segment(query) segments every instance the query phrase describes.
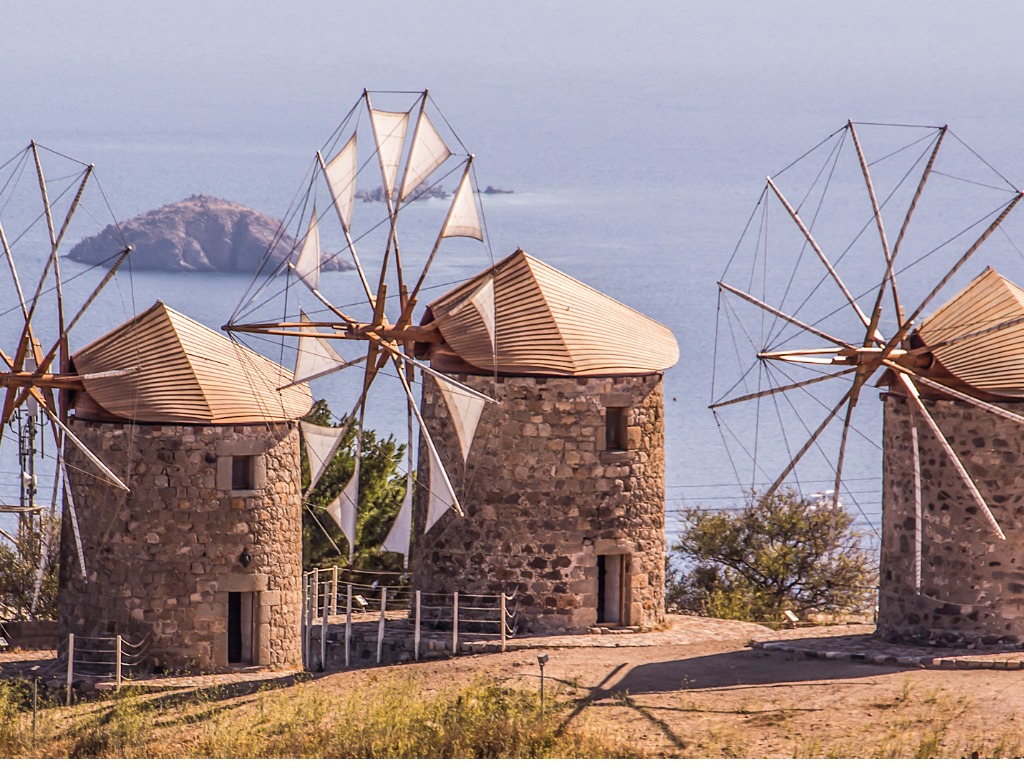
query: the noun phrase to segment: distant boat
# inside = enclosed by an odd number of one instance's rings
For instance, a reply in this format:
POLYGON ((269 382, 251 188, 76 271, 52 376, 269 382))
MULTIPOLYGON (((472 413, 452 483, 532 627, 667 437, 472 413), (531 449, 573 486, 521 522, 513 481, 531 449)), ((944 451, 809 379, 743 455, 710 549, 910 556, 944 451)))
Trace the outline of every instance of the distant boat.
POLYGON ((483 190, 483 194, 513 194, 513 190, 509 190, 497 188, 489 185, 483 190))

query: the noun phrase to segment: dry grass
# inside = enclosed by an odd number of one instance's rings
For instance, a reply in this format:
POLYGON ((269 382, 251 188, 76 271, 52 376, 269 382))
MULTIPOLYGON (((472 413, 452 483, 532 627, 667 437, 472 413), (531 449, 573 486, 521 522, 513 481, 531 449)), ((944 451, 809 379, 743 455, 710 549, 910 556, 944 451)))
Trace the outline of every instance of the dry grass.
MULTIPOLYGON (((585 758, 640 757, 639 752, 593 728, 565 722, 571 703, 561 696, 541 714, 535 694, 480 679, 425 697, 413 674, 370 679, 342 696, 306 682, 285 690, 267 690, 240 699, 225 698, 215 688, 182 701, 180 696, 143 695, 127 690, 97 702, 82 704, 70 709, 52 707, 39 713, 47 738, 38 740, 40 757, 67 758, 585 758)), ((8 685, 0 696, 0 757, 29 757, 31 711, 12 696, 8 685)))
MULTIPOLYGON (((481 674, 448 666, 443 672, 401 668, 327 677, 241 695, 236 691, 213 688, 191 693, 143 694, 128 692, 68 708, 49 702, 40 713, 37 737, 38 757, 229 758, 471 758, 692 757, 903 758, 1016 757, 1024 753, 1014 718, 992 720, 990 701, 1002 700, 999 692, 1017 685, 1010 676, 986 693, 967 679, 903 675, 758 686, 702 687, 683 679, 681 689, 634 694, 597 691, 572 679, 548 696, 546 713, 539 712, 534 679, 481 674)), ((0 757, 31 756, 31 709, 29 692, 24 684, 0 683, 0 757)))

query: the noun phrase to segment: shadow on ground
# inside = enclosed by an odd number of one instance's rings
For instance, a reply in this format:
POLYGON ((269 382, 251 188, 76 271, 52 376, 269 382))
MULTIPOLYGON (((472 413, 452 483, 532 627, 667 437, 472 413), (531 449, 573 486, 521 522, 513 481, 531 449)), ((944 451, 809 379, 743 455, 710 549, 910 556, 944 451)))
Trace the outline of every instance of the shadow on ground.
POLYGON ((632 668, 606 691, 606 695, 652 693, 727 687, 768 687, 772 685, 824 681, 848 680, 897 673, 901 669, 856 662, 794 658, 776 653, 753 649, 638 665, 632 668))

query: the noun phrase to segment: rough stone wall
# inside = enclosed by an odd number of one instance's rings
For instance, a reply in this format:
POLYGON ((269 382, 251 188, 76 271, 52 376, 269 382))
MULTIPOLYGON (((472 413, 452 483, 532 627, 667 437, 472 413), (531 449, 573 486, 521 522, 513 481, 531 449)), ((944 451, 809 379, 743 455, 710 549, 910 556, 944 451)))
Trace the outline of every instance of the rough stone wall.
POLYGON ((167 669, 221 670, 227 666, 228 592, 254 593, 251 622, 256 628, 251 650, 252 664, 285 668, 300 666, 301 562, 301 515, 298 430, 295 425, 249 426, 164 426, 109 424, 75 420, 71 426, 84 443, 132 487, 129 495, 98 479, 94 468, 77 449, 69 448, 67 458, 83 547, 87 577, 82 579, 69 516, 65 515, 61 554, 60 634, 110 635, 118 633, 137 638, 151 634, 150 660, 167 669), (252 455, 253 490, 231 491, 231 456, 252 455), (244 550, 252 557, 247 566, 239 560, 244 550))
MULTIPOLYGON (((917 533, 915 521, 913 458, 911 433, 913 405, 892 393, 884 398, 883 520, 878 629, 883 636, 894 639, 925 638, 949 644, 976 641, 988 643, 1024 641, 1024 476, 1020 471, 1020 458, 1024 453, 1024 427, 960 401, 927 402, 929 410, 986 500, 1007 539, 1000 541, 923 419, 915 414, 921 457, 922 514, 921 537, 921 590, 917 593, 915 568, 917 533)), ((1024 414, 1024 404, 1001 404, 1005 408, 1024 414)))
MULTIPOLYGON (((521 628, 527 632, 582 631, 598 622, 598 555, 628 555, 627 602, 622 623, 650 627, 664 620, 664 408, 660 373, 640 376, 577 378, 502 377, 495 386, 491 378, 466 375, 455 377, 480 391, 495 395, 500 404, 486 404, 467 462, 463 456, 443 398, 430 376, 424 379, 422 411, 466 513, 463 519, 451 510, 425 534, 426 494, 418 493, 413 560, 415 588, 429 592, 516 593, 521 628), (606 407, 626 408, 626 450, 604 450, 606 407)), ((418 477, 425 482, 429 475, 426 447, 421 443, 418 477)))

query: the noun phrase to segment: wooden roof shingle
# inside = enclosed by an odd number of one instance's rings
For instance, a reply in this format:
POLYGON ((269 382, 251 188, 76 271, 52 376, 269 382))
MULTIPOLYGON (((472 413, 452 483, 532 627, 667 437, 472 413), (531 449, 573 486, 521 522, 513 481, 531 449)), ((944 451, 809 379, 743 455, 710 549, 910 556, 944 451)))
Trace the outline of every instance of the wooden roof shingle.
POLYGON ((435 320, 447 346, 466 363, 485 372, 495 370, 504 374, 574 376, 639 374, 665 370, 678 362, 679 348, 670 329, 518 249, 517 251, 429 305, 424 322, 435 320), (493 277, 496 351, 492 347, 485 317, 470 299, 493 277))
POLYGON ((87 379, 84 383, 87 394, 109 413, 128 420, 151 423, 186 423, 231 424, 290 421, 307 414, 313 401, 307 384, 280 390, 276 389, 292 380, 292 372, 159 302, 155 305, 72 355, 73 366, 79 374, 135 369, 125 375, 87 379))

